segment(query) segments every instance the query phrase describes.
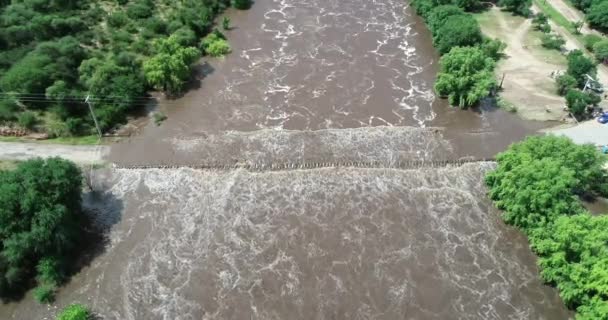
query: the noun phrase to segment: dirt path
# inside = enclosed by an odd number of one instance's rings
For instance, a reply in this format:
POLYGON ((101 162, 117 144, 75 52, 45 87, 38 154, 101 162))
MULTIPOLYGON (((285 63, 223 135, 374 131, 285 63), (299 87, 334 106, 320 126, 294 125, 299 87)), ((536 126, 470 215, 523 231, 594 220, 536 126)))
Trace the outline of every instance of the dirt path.
POLYGON ((105 156, 109 153, 109 146, 82 146, 60 145, 46 144, 24 143, 0 142, 0 160, 6 160, 21 161, 39 157, 45 158, 52 157, 60 157, 82 164, 100 163, 104 161, 105 156))
MULTIPOLYGON (((561 13, 564 17, 570 21, 574 22, 579 21, 586 21, 583 13, 567 4, 564 0, 547 0, 551 6, 561 13)), ((581 29, 581 33, 585 34, 590 33, 601 34, 598 32, 590 28, 587 23, 585 23, 581 29)))
POLYGON ((531 20, 510 16, 495 7, 488 12, 489 16, 486 27, 482 22, 482 29, 488 36, 501 39, 508 45, 504 53, 508 56, 497 65, 497 74, 500 78, 504 74, 506 75, 501 96, 517 107, 519 112, 524 118, 543 121, 550 120, 561 120, 565 115, 563 109, 564 99, 556 94, 554 81, 550 77, 551 72, 557 70, 563 70, 565 66, 544 58, 542 52, 534 52, 535 48, 531 48, 527 43, 527 38, 531 30, 531 20))
MULTIPOLYGON (((584 20, 583 13, 571 7, 562 0, 547 0, 551 6, 561 13, 565 18, 572 22, 584 20)), ((567 42, 565 46, 568 50, 579 49, 585 51, 584 44, 579 39, 575 37, 567 30, 562 27, 552 23, 552 29, 562 35, 567 42)), ((598 67, 598 80, 606 87, 608 87, 608 67, 600 64, 598 67)), ((590 28, 585 24, 581 31, 582 34, 601 34, 598 32, 590 28)), ((538 13, 538 7, 533 9, 538 13)))

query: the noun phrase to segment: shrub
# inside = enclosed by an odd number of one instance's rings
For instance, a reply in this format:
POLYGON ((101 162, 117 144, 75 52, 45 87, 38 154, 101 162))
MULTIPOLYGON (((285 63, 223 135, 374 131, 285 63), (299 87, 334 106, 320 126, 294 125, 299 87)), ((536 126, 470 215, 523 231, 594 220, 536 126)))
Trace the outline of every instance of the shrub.
POLYGON ((605 64, 608 60, 608 39, 597 42, 593 46, 593 48, 594 54, 597 60, 605 64))
POLYGON ((155 112, 153 116, 155 124, 158 126, 164 121, 168 118, 167 117, 164 113, 160 112, 155 112))
POLYGON ((232 6, 237 9, 242 9, 240 10, 248 9, 250 8, 252 4, 252 0, 232 0, 232 6))
POLYGON ((231 21, 229 17, 224 16, 222 20, 222 26, 224 30, 230 30, 231 26, 231 21))
POLYGON ((591 3, 593 3, 587 12, 586 16, 590 26, 598 29, 604 31, 608 31, 608 1, 595 1, 591 3))
POLYGON ((226 40, 224 35, 216 29, 211 33, 204 38, 201 42, 201 48, 205 54, 216 57, 227 54, 231 52, 230 46, 226 40))
POLYGON ((56 289, 54 285, 50 284, 44 284, 39 286, 34 289, 33 295, 36 301, 40 303, 44 303, 49 304, 53 302, 54 301, 55 291, 56 289))
POLYGON ((507 45, 503 42, 497 39, 484 39, 480 47, 484 54, 489 57, 496 61, 500 60, 504 56, 503 52, 507 45))
POLYGON ((13 101, 8 99, 0 99, 0 121, 13 121, 16 119, 15 115, 17 111, 19 108, 17 104, 13 101))
POLYGON ((145 3, 139 2, 128 4, 126 12, 128 17, 132 19, 139 19, 146 18, 152 15, 153 11, 153 8, 145 3))
POLYGON ((541 45, 545 48, 549 49, 560 50, 566 42, 561 35, 555 34, 543 34, 541 37, 541 45))
POLYGON ((87 307, 81 304, 72 304, 67 307, 63 309, 59 315, 57 316, 57 320, 89 320, 91 316, 91 313, 87 307))
POLYGON ((590 51, 593 51, 593 47, 596 43, 602 41, 604 38, 602 36, 595 34, 588 34, 583 36, 583 42, 586 49, 590 51))
POLYGON ((21 113, 18 115, 18 124, 22 127, 31 130, 34 128, 37 123, 37 119, 35 114, 30 111, 26 111, 21 113))
POLYGON ((576 116, 580 116, 585 114, 588 106, 594 104, 597 100, 594 95, 588 94, 576 89, 570 89, 566 95, 566 102, 567 106, 571 113, 576 116))
POLYGON ((570 75, 566 74, 565 74, 558 76, 556 80, 557 92, 560 96, 564 96, 571 89, 572 89, 576 88, 577 84, 577 82, 575 78, 570 75))
POLYGON ((124 26, 128 23, 129 23, 129 18, 124 12, 120 11, 116 11, 114 12, 108 16, 107 21, 108 25, 114 28, 120 28, 124 26))

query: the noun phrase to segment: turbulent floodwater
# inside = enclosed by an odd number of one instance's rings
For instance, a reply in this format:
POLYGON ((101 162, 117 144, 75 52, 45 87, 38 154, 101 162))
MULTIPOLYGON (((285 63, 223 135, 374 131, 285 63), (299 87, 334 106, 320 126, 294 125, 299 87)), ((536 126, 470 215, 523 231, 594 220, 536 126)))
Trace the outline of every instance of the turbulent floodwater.
MULTIPOLYGON (((127 320, 270 319, 565 319, 569 316, 555 291, 539 282, 534 258, 523 235, 504 225, 486 197, 483 176, 494 164, 482 163, 461 166, 418 170, 334 168, 266 172, 195 170, 140 170, 110 169, 93 172, 95 191, 85 196, 85 204, 99 226, 108 232, 108 243, 103 252, 61 289, 54 307, 36 305, 31 296, 0 308, 0 319, 51 319, 58 307, 75 302, 87 303, 105 319, 127 320)), ((236 28, 228 33, 234 52, 224 59, 212 60, 199 68, 199 79, 181 99, 159 101, 169 119, 161 126, 149 125, 137 136, 112 147, 111 161, 122 164, 274 163, 376 161, 390 166, 397 161, 428 161, 490 156, 539 127, 493 108, 470 111, 452 110, 432 94, 437 59, 425 29, 402 0, 258 0, 250 11, 229 13, 236 28)))

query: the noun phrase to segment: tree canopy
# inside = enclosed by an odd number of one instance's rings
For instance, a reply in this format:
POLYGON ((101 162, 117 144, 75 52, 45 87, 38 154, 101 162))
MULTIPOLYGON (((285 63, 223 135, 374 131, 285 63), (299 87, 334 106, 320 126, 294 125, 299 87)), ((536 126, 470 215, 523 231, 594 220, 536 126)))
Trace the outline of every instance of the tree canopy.
POLYGON ((53 158, 46 160, 31 160, 20 163, 14 171, 0 171, 0 240, 2 247, 0 254, 0 295, 6 295, 21 288, 35 270, 39 286, 38 296, 42 300, 48 300, 52 295, 54 288, 63 278, 66 258, 77 245, 83 230, 83 216, 81 208, 81 190, 82 178, 80 170, 71 162, 57 158, 53 158))
POLYGON ((508 223, 518 227, 528 235, 532 249, 539 255, 539 263, 542 278, 550 284, 555 285, 567 306, 577 311, 577 319, 607 319, 608 313, 608 216, 591 216, 582 206, 577 195, 586 194, 605 195, 607 181, 604 166, 607 159, 593 145, 577 145, 565 137, 544 136, 528 138, 524 141, 513 145, 497 157, 498 167, 486 176, 486 182, 490 189, 489 195, 499 209, 504 210, 503 219, 508 223))
POLYGON ((568 54, 567 58, 568 64, 567 69, 567 73, 576 79, 579 88, 583 88, 587 80, 586 74, 594 78, 597 76, 597 67, 595 62, 585 56, 582 51, 578 50, 574 50, 568 54))
POLYGON ((586 16, 588 21, 591 26, 600 30, 604 31, 608 31, 608 1, 595 1, 588 11, 586 16))
POLYGON ((476 20, 470 15, 454 15, 449 17, 436 31, 436 35, 433 40, 436 47, 440 54, 445 54, 455 47, 473 46, 481 43, 483 39, 480 28, 476 20))
POLYGON ((447 54, 442 57, 440 61, 440 71, 435 86, 435 88, 439 95, 446 97, 447 96, 451 105, 458 106, 462 108, 468 107, 475 104, 485 97, 489 95, 490 91, 495 85, 495 80, 493 72, 494 62, 491 58, 487 57, 481 49, 476 47, 455 47, 447 54))
POLYGON ((179 93, 183 88, 184 82, 189 78, 191 70, 191 66, 200 56, 200 52, 194 47, 182 47, 178 42, 176 37, 172 36, 166 39, 159 39, 154 43, 155 55, 144 63, 143 67, 146 78, 151 85, 160 90, 170 93, 179 93))
MULTIPOLYGON (((16 122, 19 113, 33 108, 42 122, 38 129, 51 134, 72 135, 89 134, 95 130, 84 99, 88 95, 99 98, 95 102, 96 113, 103 130, 107 131, 126 121, 127 115, 147 96, 146 92, 154 87, 174 91, 182 88, 179 83, 184 81, 183 68, 177 60, 172 60, 173 66, 164 65, 165 70, 155 77, 149 71, 150 82, 145 81, 143 64, 156 65, 157 72, 162 69, 157 51, 150 44, 171 37, 189 54, 193 51, 187 48, 198 46, 202 38, 211 32, 215 17, 231 5, 241 9, 251 6, 252 0, 185 0, 179 1, 157 0, 72 0, 50 1, 29 0, 25 1, 0 1, 0 91, 13 93, 10 98, 4 97, 0 103, 0 122, 16 122), (169 78, 169 72, 178 72, 169 78)), ((213 52, 226 52, 230 49, 226 42, 213 44, 213 52)))

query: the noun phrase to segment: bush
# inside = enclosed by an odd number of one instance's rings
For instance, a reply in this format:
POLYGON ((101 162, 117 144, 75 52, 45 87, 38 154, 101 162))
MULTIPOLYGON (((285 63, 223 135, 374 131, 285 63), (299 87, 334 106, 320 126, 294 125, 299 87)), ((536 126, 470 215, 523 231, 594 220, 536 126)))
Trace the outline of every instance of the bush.
POLYGON ((573 115, 577 116, 581 116, 586 112, 587 102, 587 96, 581 91, 574 89, 569 89, 566 95, 566 102, 568 109, 573 115))
POLYGON ((201 48, 205 54, 215 57, 220 56, 227 54, 231 52, 230 46, 226 40, 224 35, 216 29, 211 33, 204 38, 201 43, 201 48))
POLYGON ((114 12, 108 16, 107 22, 110 27, 116 28, 120 28, 126 25, 130 21, 128 15, 121 11, 116 11, 114 12))
POLYGON ((604 63, 608 62, 608 39, 597 42, 593 46, 593 51, 595 56, 597 60, 603 63, 604 63))
POLYGON ((21 112, 18 116, 18 124, 22 127, 30 130, 34 129, 35 125, 37 124, 37 120, 36 116, 33 112, 29 111, 21 112))
POLYGON ((253 3, 252 0, 232 0, 232 5, 234 8, 243 10, 245 9, 249 9, 253 3))
POLYGON ((583 42, 586 49, 590 51, 593 51, 593 47, 596 43, 602 41, 604 38, 602 36, 594 34, 588 34, 583 36, 583 42))
POLYGON ((0 99, 0 121, 14 121, 16 118, 16 113, 19 109, 18 105, 13 101, 8 99, 0 99))
POLYGON ((155 124, 158 126, 160 126, 161 123, 167 119, 167 117, 164 113, 160 112, 155 112, 153 116, 155 124))
POLYGON ((40 286, 39 286, 34 289, 33 295, 36 301, 40 303, 51 304, 54 300, 55 294, 55 290, 56 290, 55 286, 51 284, 45 284, 40 286))
POLYGON ((541 37, 541 45, 545 48, 549 49, 560 50, 566 42, 561 35, 555 34, 543 34, 541 37))
POLYGON ((91 313, 87 307, 81 304, 72 304, 62 310, 60 314, 57 316, 57 320, 89 320, 91 316, 91 313))
POLYGON ((566 95, 569 90, 576 88, 577 84, 577 82, 575 78, 567 74, 564 74, 559 76, 556 80, 557 92, 560 96, 562 96, 566 95))
POLYGON ((128 17, 132 19, 141 19, 146 18, 152 15, 153 11, 152 7, 145 3, 139 2, 135 2, 137 3, 132 3, 127 6, 127 8, 126 12, 128 17))
POLYGON ((222 20, 222 26, 224 30, 230 30, 231 26, 231 21, 229 17, 224 16, 222 20))

